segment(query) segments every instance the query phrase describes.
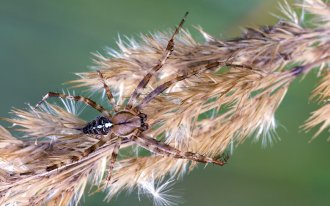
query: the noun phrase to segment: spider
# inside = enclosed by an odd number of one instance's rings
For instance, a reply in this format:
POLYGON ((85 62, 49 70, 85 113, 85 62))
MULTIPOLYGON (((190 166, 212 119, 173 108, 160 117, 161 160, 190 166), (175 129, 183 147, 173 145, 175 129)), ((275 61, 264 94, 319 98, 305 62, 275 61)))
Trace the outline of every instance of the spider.
MULTIPOLYGON (((83 134, 102 135, 98 142, 85 150, 79 158, 75 157, 75 160, 87 156, 93 152, 98 148, 106 144, 108 140, 116 140, 110 159, 108 174, 106 180, 110 181, 117 155, 121 145, 125 141, 131 141, 144 148, 154 153, 159 155, 182 159, 186 159, 204 163, 212 163, 223 166, 226 162, 195 153, 181 151, 167 144, 145 135, 145 131, 148 130, 147 115, 141 112, 141 109, 145 107, 151 100, 171 86, 173 84, 197 73, 197 71, 188 74, 184 74, 173 79, 158 86, 141 100, 141 102, 137 103, 139 97, 151 78, 165 63, 173 51, 174 45, 174 37, 178 34, 180 29, 184 23, 188 13, 187 11, 172 35, 158 64, 153 67, 142 79, 129 98, 128 102, 122 110, 117 109, 115 100, 109 87, 105 82, 103 75, 101 71, 97 71, 103 85, 107 98, 113 109, 113 111, 109 111, 94 101, 86 97, 69 95, 62 93, 48 92, 36 106, 36 108, 40 106, 47 99, 51 97, 56 97, 64 99, 68 99, 84 103, 99 111, 102 115, 87 123, 84 127, 79 129, 83 134)), ((205 67, 207 68, 213 68, 220 64, 212 63, 205 67)), ((46 170, 49 171, 56 169, 56 165, 48 166, 46 170)))

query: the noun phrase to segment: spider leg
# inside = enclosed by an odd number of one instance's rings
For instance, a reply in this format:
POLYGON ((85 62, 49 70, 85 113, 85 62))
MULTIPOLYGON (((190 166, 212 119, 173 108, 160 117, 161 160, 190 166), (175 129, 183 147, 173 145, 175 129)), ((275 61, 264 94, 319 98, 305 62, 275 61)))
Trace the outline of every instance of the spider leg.
POLYGON ((37 108, 50 97, 56 97, 64 99, 68 99, 79 102, 82 102, 88 105, 97 110, 103 114, 109 117, 111 117, 110 113, 102 106, 98 104, 92 100, 88 98, 81 96, 74 96, 61 93, 49 92, 36 104, 35 108, 37 108))
MULTIPOLYGON (((95 151, 99 148, 106 144, 111 136, 109 135, 105 135, 99 139, 99 141, 83 150, 84 151, 79 152, 79 154, 75 154, 70 156, 70 162, 76 162, 82 159, 95 151)), ((50 165, 45 168, 45 171, 48 172, 59 168, 68 163, 64 162, 58 162, 60 163, 50 165)))
MULTIPOLYGON (((107 143, 109 139, 113 138, 115 136, 109 135, 105 135, 99 139, 99 141, 89 147, 88 147, 82 151, 79 152, 79 154, 71 154, 70 157, 70 161, 64 161, 49 165, 50 166, 45 167, 43 171, 28 171, 21 173, 15 173, 9 174, 12 176, 17 175, 22 176, 26 175, 37 174, 37 172, 50 172, 58 169, 61 168, 69 167, 71 164, 72 163, 77 162, 85 158, 90 154, 107 143)), ((124 139, 120 139, 120 145, 123 144, 125 144, 131 141, 131 140, 127 138, 122 138, 124 139)), ((113 143, 116 144, 117 142, 113 143)))
POLYGON ((138 105, 133 108, 136 109, 139 111, 147 104, 153 99, 161 93, 168 88, 173 84, 177 82, 187 78, 190 75, 181 75, 183 76, 179 76, 158 86, 143 99, 138 105))
POLYGON ((224 161, 218 160, 205 156, 201 155, 197 153, 189 152, 184 152, 177 149, 171 146, 152 138, 145 136, 135 136, 132 140, 138 144, 139 146, 143 147, 148 150, 157 154, 158 154, 175 158, 182 159, 186 159, 204 163, 213 163, 222 166, 226 163, 224 161))
POLYGON ((102 71, 97 70, 99 71, 97 71, 103 84, 103 86, 105 90, 108 100, 114 110, 117 112, 117 108, 115 100, 109 87, 105 82, 103 75, 101 72, 102 71))
POLYGON ((150 80, 153 75, 163 66, 168 58, 171 54, 173 50, 174 46, 174 36, 178 34, 180 29, 185 21, 186 18, 188 14, 188 12, 186 12, 183 18, 174 32, 171 37, 162 56, 157 65, 152 68, 144 77, 139 83, 138 85, 130 97, 128 102, 126 106, 126 109, 131 109, 134 104, 140 95, 142 91, 146 86, 150 80))
POLYGON ((217 67, 221 64, 219 62, 216 62, 206 65, 204 69, 196 69, 190 72, 191 73, 186 73, 173 79, 166 82, 158 86, 152 91, 142 100, 140 104, 139 104, 135 107, 138 111, 139 110, 141 109, 153 99, 168 88, 175 83, 183 80, 193 75, 195 75, 205 70, 210 69, 216 67, 217 67))
POLYGON ((122 140, 119 136, 117 140, 118 141, 116 141, 112 152, 111 155, 109 166, 108 174, 106 180, 106 186, 110 181, 111 179, 114 166, 114 165, 116 161, 117 156, 122 142, 122 140))
POLYGON ((202 69, 199 68, 191 71, 190 73, 186 73, 173 79, 166 82, 158 86, 152 91, 142 100, 140 104, 133 108, 140 111, 140 110, 153 99, 172 85, 189 77, 195 75, 204 71, 210 69, 220 66, 221 64, 224 66, 238 67, 243 68, 245 68, 252 69, 248 66, 240 65, 225 63, 215 62, 213 62, 208 64, 202 69))

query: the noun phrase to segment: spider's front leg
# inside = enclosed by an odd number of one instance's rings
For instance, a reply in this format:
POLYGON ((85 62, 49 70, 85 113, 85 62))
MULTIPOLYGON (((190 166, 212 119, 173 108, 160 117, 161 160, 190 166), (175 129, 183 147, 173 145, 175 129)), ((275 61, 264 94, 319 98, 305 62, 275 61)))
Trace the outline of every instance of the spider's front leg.
POLYGON ((188 78, 194 75, 196 75, 204 71, 219 67, 220 66, 228 66, 233 67, 246 68, 251 69, 251 67, 244 65, 240 65, 227 63, 223 63, 216 61, 215 62, 211 62, 208 64, 203 68, 196 68, 179 76, 175 77, 175 78, 164 83, 158 86, 152 91, 136 106, 132 109, 139 110, 143 108, 152 100, 171 86, 178 82, 188 78))
POLYGON ((174 46, 174 38, 179 32, 179 31, 182 27, 188 14, 188 12, 186 12, 183 18, 180 22, 178 26, 175 30, 170 39, 162 56, 157 65, 156 65, 145 75, 131 95, 126 106, 126 109, 131 109, 141 94, 141 93, 146 86, 149 82, 152 76, 154 76, 157 71, 162 68, 165 63, 171 54, 172 54, 174 46))
POLYGON ((97 70, 97 74, 98 73, 103 85, 103 87, 106 93, 106 95, 110 104, 111 104, 113 109, 114 109, 115 112, 119 111, 118 110, 115 100, 115 99, 109 87, 106 83, 103 75, 101 71, 97 70))
POLYGON ((136 142, 138 145, 148 150, 157 154, 171 157, 181 159, 186 159, 204 163, 213 163, 222 166, 227 162, 221 160, 217 160, 197 153, 189 152, 184 152, 177 149, 171 146, 152 138, 145 136, 141 134, 142 135, 134 136, 132 139, 132 141, 136 142))
POLYGON ((64 99, 68 99, 79 102, 82 102, 86 104, 97 110, 106 116, 111 117, 111 114, 102 106, 98 104, 94 101, 86 97, 80 96, 74 96, 65 94, 63 93, 49 92, 44 96, 43 96, 42 100, 41 100, 36 104, 35 108, 37 108, 50 97, 56 97, 64 99))

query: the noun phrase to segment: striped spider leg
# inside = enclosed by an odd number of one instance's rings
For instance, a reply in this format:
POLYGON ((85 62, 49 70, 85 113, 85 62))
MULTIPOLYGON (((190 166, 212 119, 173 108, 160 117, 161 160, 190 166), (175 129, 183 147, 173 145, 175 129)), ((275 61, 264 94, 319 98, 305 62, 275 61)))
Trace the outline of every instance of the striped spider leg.
MULTIPOLYGON (((183 152, 169 145, 147 136, 143 133, 148 130, 147 115, 141 112, 141 109, 154 98, 173 84, 199 72, 197 70, 190 73, 179 76, 172 80, 164 83, 151 92, 135 107, 136 102, 142 91, 146 86, 153 75, 163 66, 173 50, 174 44, 174 36, 178 33, 184 22, 187 15, 187 12, 170 39, 162 57, 157 65, 148 72, 140 82, 130 97, 125 109, 119 110, 116 106, 115 100, 108 85, 106 84, 102 73, 98 71, 99 76, 101 80, 109 102, 113 106, 113 111, 108 111, 102 106, 88 98, 80 96, 74 96, 58 93, 50 92, 43 97, 36 107, 37 107, 49 97, 58 97, 64 99, 70 99, 74 101, 82 102, 98 110, 102 115, 87 123, 83 128, 79 128, 82 134, 97 135, 103 135, 98 142, 84 150, 80 156, 73 156, 71 161, 77 161, 90 154, 100 147, 104 145, 110 140, 116 140, 110 159, 108 174, 106 179, 107 183, 110 182, 112 173, 119 149, 123 141, 127 142, 127 140, 133 142, 142 147, 156 154, 181 159, 186 159, 204 163, 212 163, 223 166, 226 162, 218 160, 195 153, 191 152, 183 152)), ((204 69, 213 68, 220 65, 219 63, 211 63, 204 69)), ((56 165, 51 165, 45 170, 50 171, 59 167, 56 165)))
POLYGON ((126 106, 126 109, 131 109, 143 90, 149 82, 151 78, 158 70, 162 68, 166 61, 173 51, 174 47, 174 38, 179 32, 179 31, 182 27, 188 14, 188 12, 186 12, 183 18, 180 22, 178 26, 172 35, 170 40, 169 40, 164 53, 163 54, 163 55, 156 66, 153 67, 144 77, 139 83, 135 90, 134 91, 131 95, 126 106))

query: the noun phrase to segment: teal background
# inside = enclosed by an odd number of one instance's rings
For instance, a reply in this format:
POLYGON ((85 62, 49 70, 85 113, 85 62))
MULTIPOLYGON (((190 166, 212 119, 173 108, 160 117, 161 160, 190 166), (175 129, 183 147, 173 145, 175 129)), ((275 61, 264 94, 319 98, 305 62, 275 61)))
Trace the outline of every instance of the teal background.
MULTIPOLYGON (((104 54, 105 47, 115 47, 118 34, 136 37, 141 33, 167 30, 178 23, 185 11, 191 11, 184 27, 192 32, 198 40, 200 38, 191 25, 200 25, 209 33, 219 38, 236 37, 239 33, 241 27, 271 24, 277 21, 269 13, 279 13, 277 9, 277 1, 247 0, 226 0, 136 1, 132 0, 116 1, 99 0, 95 1, 35 1, 0 0, 0 85, 1 99, 0 116, 8 116, 8 111, 13 107, 23 108, 28 101, 34 104, 48 91, 60 91, 68 86, 61 83, 75 79, 74 72, 88 71, 92 61, 91 52, 99 51, 104 54)), ((326 140, 329 134, 325 133, 309 144, 312 133, 305 134, 299 127, 314 109, 319 108, 316 104, 307 100, 316 83, 315 72, 307 77, 294 82, 276 115, 280 126, 277 131, 282 140, 264 150, 259 143, 255 144, 248 140, 236 149, 227 166, 221 167, 202 165, 176 183, 175 188, 185 201, 181 205, 197 206, 202 205, 211 206, 226 205, 224 206, 252 205, 257 206, 298 205, 302 206, 330 204, 330 166, 329 161, 330 145, 326 140)), ((144 199, 139 203, 136 192, 130 194, 123 193, 109 203, 101 202, 104 195, 100 193, 93 196, 85 195, 80 205, 152 205, 152 201, 144 199)))

